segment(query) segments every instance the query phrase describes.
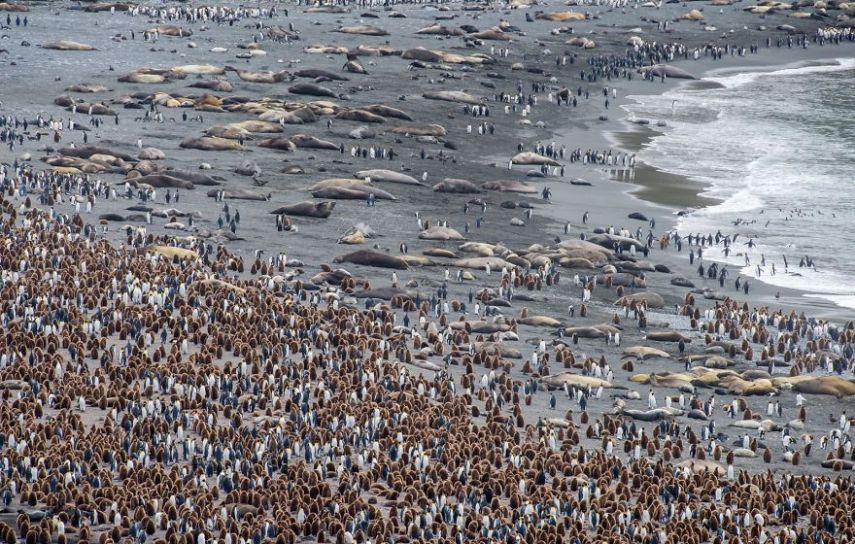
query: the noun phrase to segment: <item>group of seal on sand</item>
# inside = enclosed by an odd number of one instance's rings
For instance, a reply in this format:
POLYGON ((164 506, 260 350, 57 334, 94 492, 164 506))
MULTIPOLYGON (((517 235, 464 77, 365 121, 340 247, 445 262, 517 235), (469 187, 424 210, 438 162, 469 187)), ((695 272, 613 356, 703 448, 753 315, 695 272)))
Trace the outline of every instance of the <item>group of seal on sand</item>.
MULTIPOLYGON (((220 179, 163 165, 167 154, 140 144, 132 155, 105 145, 50 149, 43 162, 58 169, 36 175, 29 168, 0 166, 0 325, 0 499, 0 539, 33 543, 152 541, 162 544, 337 542, 658 542, 853 542, 855 487, 841 472, 855 467, 846 414, 828 430, 827 452, 812 451, 813 437, 798 430, 829 427, 804 407, 792 421, 751 411, 748 402, 760 395, 852 396, 855 382, 827 373, 842 364, 842 348, 855 342, 855 326, 833 327, 793 314, 685 293, 673 323, 660 321, 673 296, 648 289, 648 278, 670 273, 646 259, 651 243, 601 230, 582 240, 558 240, 515 247, 418 217, 417 255, 374 248, 348 251, 311 265, 259 250, 253 258, 212 242, 216 236, 199 227, 189 236, 154 234, 142 226, 124 225, 115 244, 105 238, 109 221, 135 221, 140 214, 103 213, 96 227, 79 207, 115 197, 116 185, 148 194, 159 188, 188 190, 204 185, 228 215, 228 199, 269 202, 272 193, 234 186, 219 187, 220 179), (781 431, 784 448, 777 462, 813 467, 818 475, 758 472, 747 460, 774 461, 764 433, 781 431), (583 303, 556 317, 514 306, 570 292, 582 293, 583 303), (398 275, 436 265, 445 269, 444 281, 399 282, 398 275), (715 394, 732 396, 726 433, 715 429, 715 394), (472 287, 467 301, 448 295, 452 268, 472 287), (611 412, 585 408, 604 395, 615 403, 611 412), (87 174, 113 174, 122 179, 106 188, 87 174), (579 410, 557 410, 556 393, 579 405, 579 410), (638 406, 638 384, 649 390, 647 409, 638 406), (373 267, 392 277, 391 286, 368 274, 373 267), (613 351, 630 334, 641 344, 613 351), (659 363, 681 367, 663 372, 644 367, 659 363), (552 411, 531 412, 548 397, 552 411)), ((345 153, 341 143, 288 128, 320 119, 388 126, 393 137, 443 138, 459 127, 415 123, 410 113, 384 104, 339 105, 341 75, 313 68, 289 72, 191 64, 164 69, 137 69, 118 82, 155 85, 198 76, 225 76, 265 88, 324 100, 193 96, 155 92, 99 103, 58 96, 55 106, 107 115, 118 104, 252 115, 252 119, 212 126, 178 144, 184 149, 240 154, 255 145, 282 153, 305 149, 345 153)), ((285 230, 293 217, 328 220, 340 199, 396 200, 383 183, 485 208, 488 192, 534 194, 538 187, 516 180, 473 181, 451 176, 430 184, 397 170, 359 167, 341 177, 313 181, 306 189, 316 200, 262 205, 285 230)), ((399 50, 388 44, 357 51, 468 68, 496 63, 492 56, 418 48, 399 50)), ((504 24, 482 30, 427 27, 421 34, 507 42, 524 34, 504 24)), ((478 107, 486 101, 472 90, 419 90, 421 99, 478 107)), ((125 7, 161 21, 225 7, 125 7)), ((164 230, 195 213, 141 203, 126 210, 167 219, 164 230)), ((561 166, 555 158, 522 151, 510 158, 511 165, 561 166)), ((338 239, 344 245, 363 243, 377 234, 360 221, 338 239)), ((531 23, 589 20, 575 12, 536 12, 531 23)), ((381 26, 338 24, 336 33, 384 37, 381 26)), ((234 88, 227 80, 197 81, 190 86, 224 94, 234 88)), ((644 70, 659 77, 688 77, 675 67, 658 64, 644 70)), ((149 31, 181 38, 191 31, 163 23, 149 31)), ((266 29, 271 39, 298 39, 299 35, 281 26, 266 29)), ((86 51, 87 45, 64 41, 44 45, 49 49, 86 51)), ((308 13, 347 13, 343 5, 315 5, 308 13)), ((67 92, 103 93, 106 87, 80 83, 67 92)), ((363 66, 349 57, 343 72, 365 73, 363 66)), ((259 170, 250 162, 234 170, 252 177, 259 170)), ((308 47, 313 53, 340 54, 339 47, 308 47)), ((579 37, 568 44, 594 47, 592 39, 579 37)), ((88 8, 113 10, 123 6, 98 2, 88 8)))

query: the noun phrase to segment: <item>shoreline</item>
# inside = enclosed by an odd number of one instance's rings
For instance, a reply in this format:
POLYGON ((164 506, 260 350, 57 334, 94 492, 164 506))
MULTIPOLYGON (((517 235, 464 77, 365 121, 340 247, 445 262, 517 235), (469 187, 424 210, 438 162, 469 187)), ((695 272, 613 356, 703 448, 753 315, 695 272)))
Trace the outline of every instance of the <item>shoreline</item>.
MULTIPOLYGON (((626 191, 629 196, 670 210, 673 214, 687 210, 698 210, 724 201, 703 194, 711 184, 692 176, 673 173, 646 163, 639 159, 635 169, 636 173, 627 183, 632 186, 626 191)), ((771 73, 785 70, 827 66, 838 66, 841 60, 855 58, 851 55, 828 56, 826 50, 816 57, 812 53, 820 48, 814 47, 808 57, 774 64, 766 62, 747 62, 740 66, 707 66, 698 76, 697 80, 683 80, 667 85, 659 94, 682 88, 711 88, 717 84, 712 78, 744 74, 771 73)), ((855 311, 851 306, 847 306, 826 297, 847 297, 854 300, 852 295, 819 293, 804 289, 779 286, 767 282, 767 276, 758 278, 752 274, 744 274, 741 267, 737 267, 739 277, 760 283, 765 287, 759 300, 774 306, 787 304, 818 312, 820 316, 835 317, 844 317, 855 311), (773 292, 781 293, 779 298, 773 297, 773 292)), ((623 130, 606 131, 605 136, 616 147, 630 153, 639 153, 656 138, 668 130, 668 126, 658 127, 656 119, 650 119, 648 124, 641 125, 630 118, 627 102, 622 102, 620 106, 627 114, 622 118, 623 130)), ((630 95, 626 98, 635 101, 634 97, 651 96, 651 93, 630 95)), ((727 264, 727 260, 708 257, 710 261, 727 264)), ((674 219, 673 226, 677 226, 679 219, 674 219)))

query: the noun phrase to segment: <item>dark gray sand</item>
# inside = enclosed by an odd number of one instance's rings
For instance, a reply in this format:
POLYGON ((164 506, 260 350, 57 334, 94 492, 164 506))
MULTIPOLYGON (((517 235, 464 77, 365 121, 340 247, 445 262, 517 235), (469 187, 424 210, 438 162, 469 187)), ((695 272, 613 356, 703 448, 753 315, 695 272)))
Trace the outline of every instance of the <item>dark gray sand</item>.
MULTIPOLYGON (((798 531, 810 542, 846 541, 853 529, 846 512, 854 499, 848 478, 833 484, 793 484, 787 475, 833 478, 852 467, 849 424, 838 417, 853 410, 849 311, 751 281, 748 294, 699 275, 687 254, 695 245, 661 247, 677 211, 707 205, 696 183, 649 168, 570 161, 575 149, 632 156, 656 128, 626 126, 620 106, 627 95, 662 92, 676 81, 645 81, 636 66, 618 65, 616 77, 582 80, 591 59, 626 59, 628 37, 686 47, 688 59, 673 63, 699 76, 715 68, 744 69, 852 55, 851 43, 819 45, 813 39, 824 20, 746 13, 744 2, 721 7, 694 2, 613 7, 541 4, 525 9, 470 3, 395 5, 388 9, 353 6, 333 14, 282 3, 273 17, 251 16, 229 23, 173 21, 119 12, 85 13, 70 3, 32 4, 4 33, 2 115, 28 123, 23 145, 1 146, 7 185, 21 169, 49 170, 61 147, 95 145, 134 160, 97 159, 90 177, 115 186, 117 196, 79 205, 79 215, 117 248, 129 248, 128 224, 170 246, 225 248, 218 265, 243 259, 242 273, 198 263, 173 266, 188 291, 210 274, 241 289, 213 291, 202 313, 229 306, 219 332, 245 348, 220 350, 208 366, 188 358, 172 325, 165 344, 180 360, 155 364, 152 348, 137 359, 136 373, 120 377, 121 358, 81 357, 90 373, 106 365, 109 395, 97 394, 92 382, 53 375, 51 362, 33 371, 26 348, 1 371, 7 382, 3 436, 5 521, 17 538, 117 541, 146 533, 165 542, 303 541, 415 541, 732 542, 795 541, 798 531), (288 338, 339 330, 348 311, 372 325, 367 309, 389 306, 385 331, 348 330, 365 350, 330 368, 331 352, 281 354, 274 369, 258 363, 270 354, 249 338, 258 333, 288 338), (279 232, 273 209, 314 200, 307 186, 372 168, 406 173, 424 186, 371 181, 378 198, 337 199, 329 218, 290 217, 295 228, 279 232), (357 250, 377 251, 376 262, 437 248, 475 259, 463 242, 484 243, 475 250, 520 263, 551 254, 552 266, 512 269, 521 282, 508 297, 511 268, 466 269, 472 278, 459 281, 456 260, 439 256, 396 270, 333 260, 357 250), (166 187, 145 203, 124 185, 142 145, 164 152, 155 165, 212 177, 221 185, 179 189, 180 200, 166 203, 166 187), (639 249, 652 233, 649 255, 610 252, 595 268, 561 267, 555 245, 610 228, 640 235, 639 249), (309 52, 317 43, 345 47, 428 48, 470 57, 470 64, 363 54, 352 56, 369 74, 344 72, 345 54, 309 52), (203 151, 180 146, 208 129, 257 119, 273 114, 272 134, 248 133, 235 151, 203 151), (535 188, 530 195, 485 190, 477 194, 437 193, 431 187, 447 178, 474 182, 519 181, 535 188), (141 67, 163 69, 193 64, 230 70, 149 84, 118 81, 141 67), (487 30, 505 21, 510 42, 415 34, 431 24, 487 30), (543 177, 538 165, 507 165, 516 152, 552 143, 566 153, 543 177), (259 72, 323 70, 349 80, 287 76, 274 83, 243 82, 231 68, 259 72), (650 298, 630 308, 617 305, 618 288, 599 285, 586 296, 586 278, 621 269, 624 295, 650 298), (259 145, 268 138, 296 141, 301 133, 344 148, 277 150, 259 145), (378 295, 364 299, 362 284, 388 289, 394 280, 423 314, 378 295), (272 105, 294 111, 298 101, 313 111, 314 122, 278 125, 272 105), (490 114, 474 117, 463 103, 424 98, 439 91, 464 91, 490 114), (88 115, 88 104, 73 113, 54 103, 61 94, 103 105, 119 115, 88 115), (143 31, 168 22, 193 31, 192 36, 144 41, 143 31), (22 448, 28 432, 51 421, 69 427, 58 442, 40 438, 22 448), (446 221, 464 240, 421 241, 421 228, 446 221), (795 332, 781 341, 773 375, 762 353, 786 327, 791 310, 795 332), (327 264, 358 279, 344 291, 318 277, 327 264), (215 190, 259 192, 270 199, 217 201, 205 194, 215 190), (533 17, 540 10, 585 12, 585 21, 551 22, 533 17), (192 211, 195 219, 147 217, 133 206, 192 211), (346 112, 379 104, 402 110, 412 121, 378 110, 356 122, 346 112), (375 233, 358 246, 335 243, 359 223, 375 233), (392 128, 441 124, 444 135, 417 138, 392 128), (119 455, 89 463, 100 432, 119 455), (40 47, 60 39, 95 46, 95 51, 59 51, 40 47), (254 265, 258 261, 301 261, 263 278, 254 265), (356 25, 377 26, 389 35, 369 36, 333 31, 356 25), (272 25, 290 26, 299 40, 267 39, 272 25), (353 156, 356 147, 393 150, 394 158, 353 156), (167 462, 153 452, 165 441, 184 453, 167 462), (290 315, 320 315, 312 330, 289 323, 290 315), (230 93, 190 86, 213 79, 231 84, 230 93), (10 382, 40 377, 40 396, 10 382), (82 82, 109 88, 96 94, 65 90, 82 82), (714 380, 698 369, 711 354, 710 366, 726 366, 714 380), (578 105, 555 105, 553 98, 566 88, 578 105), (65 124, 61 132, 35 126, 38 118, 65 124), (591 50, 564 43, 583 36, 597 43, 591 50), (704 10, 704 22, 679 20, 693 8, 704 10), (652 340, 662 331, 686 338, 685 343, 652 340), (480 341, 496 341, 507 349, 497 358, 480 341), (821 498, 808 494, 812 485, 836 485, 821 498), (718 62, 710 60, 706 46, 729 49, 718 62), (227 113, 226 106, 250 101, 263 105, 227 113), (349 134, 362 125, 375 137, 356 140, 349 134), (646 360, 634 345, 666 351, 646 360), (809 506, 789 512, 786 494, 809 506), (497 101, 498 94, 518 96, 522 104, 497 101), (583 328, 619 321, 619 330, 583 328), (728 346, 722 355, 709 347, 714 339, 728 346), (218 389, 205 403, 199 386, 218 389), (465 318, 470 330, 444 327, 465 318), (673 285, 678 275, 696 287, 673 285), (151 381, 175 381, 169 391, 151 381), (66 493, 57 505, 56 480, 66 493), (695 375, 683 374, 689 356, 695 375)), ((119 272, 161 285, 141 256, 111 252, 119 272)), ((205 353, 216 341, 218 326, 211 322, 191 343, 189 354, 205 353)), ((118 323, 151 314, 153 303, 129 301, 118 323)), ((102 274, 93 290, 109 294, 104 310, 111 313, 121 299, 102 274)), ((51 208, 74 217, 73 186, 51 208)), ((99 349, 123 348, 128 340, 110 332, 99 349)), ((86 327, 96 312, 90 307, 68 327, 86 327)), ((50 208, 31 185, 28 196, 39 209, 50 208)), ((10 190, 7 200, 18 210, 27 196, 10 190)), ((27 306, 7 288, 5 305, 27 306)), ((2 239, 18 244, 7 224, 2 239)))

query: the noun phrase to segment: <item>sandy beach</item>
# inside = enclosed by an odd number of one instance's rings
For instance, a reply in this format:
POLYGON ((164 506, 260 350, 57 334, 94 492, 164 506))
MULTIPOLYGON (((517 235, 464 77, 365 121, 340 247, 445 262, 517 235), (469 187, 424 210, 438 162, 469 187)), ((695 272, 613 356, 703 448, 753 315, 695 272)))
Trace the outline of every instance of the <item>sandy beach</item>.
POLYGON ((10 541, 301 542, 797 542, 852 542, 854 528, 844 510, 852 505, 853 324, 853 310, 739 273, 691 253, 744 243, 728 238, 701 243, 676 230, 680 216, 716 204, 704 183, 635 160, 669 122, 628 116, 635 96, 659 95, 679 86, 715 90, 708 77, 826 63, 855 55, 848 5, 777 6, 725 2, 568 4, 499 3, 329 4, 59 3, 3 4, 2 182, 3 322, 9 335, 0 342, 0 384, 3 392, 0 536, 10 541), (793 509, 788 494, 810 508, 793 509))

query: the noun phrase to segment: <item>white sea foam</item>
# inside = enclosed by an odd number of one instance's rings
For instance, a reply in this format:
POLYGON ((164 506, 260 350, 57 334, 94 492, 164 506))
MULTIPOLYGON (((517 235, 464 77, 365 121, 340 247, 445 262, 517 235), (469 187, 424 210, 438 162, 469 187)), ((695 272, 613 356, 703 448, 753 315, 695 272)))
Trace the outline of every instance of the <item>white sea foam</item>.
POLYGON ((855 187, 850 183, 855 166, 855 130, 850 113, 855 110, 855 59, 840 59, 835 63, 711 77, 723 88, 694 90, 690 87, 678 88, 661 95, 634 97, 636 102, 626 107, 631 116, 665 120, 669 128, 639 153, 640 160, 657 168, 704 182, 703 195, 721 202, 681 218, 677 227, 682 234, 720 232, 741 235, 728 258, 716 248, 706 251, 707 258, 723 261, 753 277, 763 256, 767 265, 758 279, 777 286, 804 290, 848 308, 855 308, 855 232, 848 224, 855 206, 855 187), (797 267, 802 257, 810 256, 817 265, 817 271, 797 267), (784 273, 784 255, 789 260, 789 273, 784 273), (751 238, 757 247, 743 246, 751 238), (770 276, 773 262, 777 273, 770 276), (746 267, 745 253, 752 263, 746 267))

